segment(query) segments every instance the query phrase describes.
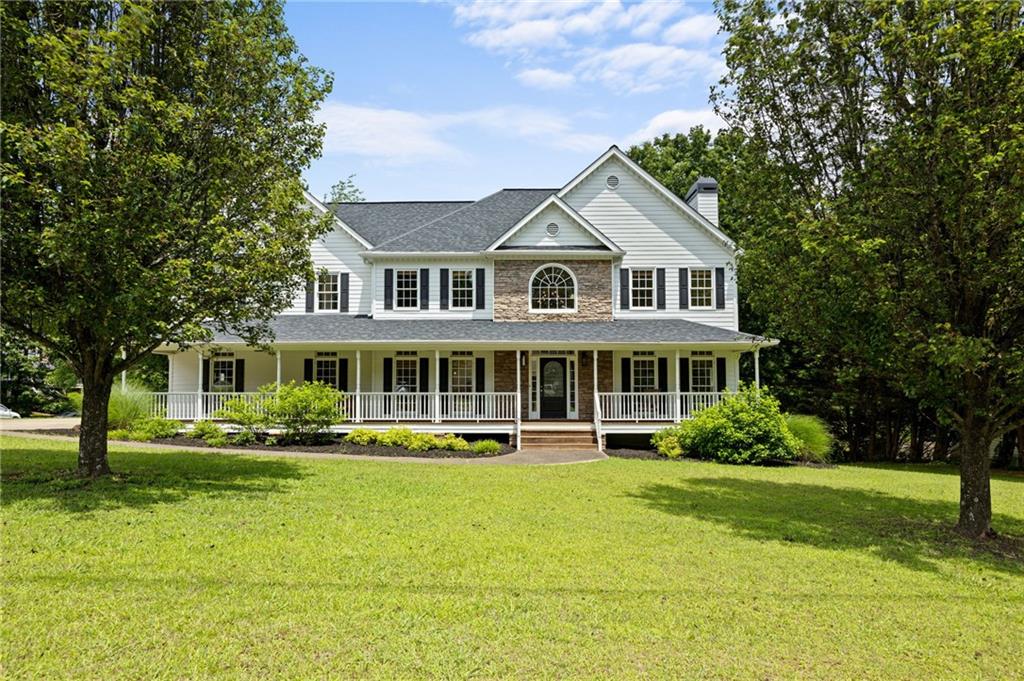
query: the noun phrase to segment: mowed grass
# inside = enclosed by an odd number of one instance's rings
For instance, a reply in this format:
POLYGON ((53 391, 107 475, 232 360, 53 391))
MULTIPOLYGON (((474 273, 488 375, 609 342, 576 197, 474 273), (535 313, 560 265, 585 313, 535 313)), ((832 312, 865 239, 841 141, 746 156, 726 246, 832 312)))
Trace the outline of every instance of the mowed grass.
MULTIPOLYGON (((93 484, 68 477, 74 461, 73 444, 3 436, 3 675, 8 678, 381 677, 907 678, 1004 678, 1021 676, 1024 665, 1024 570, 1013 540, 997 553, 951 538, 959 482, 951 468, 746 468, 684 462, 612 460, 584 465, 545 467, 460 466, 244 457, 208 453, 134 451, 115 446, 111 461, 119 476, 93 484)), ((997 476, 993 484, 995 524, 1003 533, 1024 537, 1024 477, 997 476)))

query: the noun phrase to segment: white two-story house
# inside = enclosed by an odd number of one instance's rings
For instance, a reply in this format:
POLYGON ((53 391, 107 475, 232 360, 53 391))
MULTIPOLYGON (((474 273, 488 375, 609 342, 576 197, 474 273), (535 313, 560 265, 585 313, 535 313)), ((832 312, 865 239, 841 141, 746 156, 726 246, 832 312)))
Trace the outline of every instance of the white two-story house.
POLYGON ((686 418, 739 385, 739 356, 775 342, 739 331, 735 244, 718 229, 717 185, 713 179, 699 179, 682 201, 614 146, 561 188, 500 190, 477 201, 322 203, 309 196, 313 209, 333 213, 334 229, 310 246, 318 278, 296 293, 293 305, 271 323, 276 336, 269 352, 252 349, 230 336, 217 336, 212 345, 176 353, 169 347, 169 393, 158 398, 171 418, 207 418, 229 397, 275 382, 323 381, 343 391, 344 430, 356 427, 386 428, 399 423, 423 431, 506 434, 516 446, 548 446, 556 442, 602 446, 606 434, 645 433, 686 418))

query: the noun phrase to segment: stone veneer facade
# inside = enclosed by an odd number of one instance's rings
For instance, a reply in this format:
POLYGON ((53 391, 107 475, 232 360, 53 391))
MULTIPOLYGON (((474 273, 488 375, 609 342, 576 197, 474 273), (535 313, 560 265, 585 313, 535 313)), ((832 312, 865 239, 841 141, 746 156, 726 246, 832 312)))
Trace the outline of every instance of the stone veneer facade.
POLYGON ((612 321, 611 260, 565 260, 559 261, 537 260, 496 260, 494 264, 494 306, 493 317, 495 321, 570 321, 612 321), (561 265, 572 271, 577 281, 577 311, 570 313, 530 313, 530 279, 538 267, 548 263, 561 265))
MULTIPOLYGON (((592 421, 594 416, 593 403, 593 382, 592 351, 580 351, 578 369, 579 421, 592 421)), ((494 351, 494 390, 498 392, 516 392, 516 351, 494 351)), ((613 360, 611 351, 598 351, 598 392, 613 392, 613 360)), ((529 418, 529 382, 528 367, 520 366, 520 374, 522 397, 521 402, 523 419, 529 418)), ((522 356, 528 356, 524 349, 522 356)))

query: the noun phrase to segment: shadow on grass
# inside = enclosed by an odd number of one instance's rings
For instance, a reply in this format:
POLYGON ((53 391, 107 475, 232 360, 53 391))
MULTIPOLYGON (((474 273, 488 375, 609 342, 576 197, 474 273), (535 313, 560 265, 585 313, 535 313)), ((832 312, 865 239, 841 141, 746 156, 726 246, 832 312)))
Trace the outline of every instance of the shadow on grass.
POLYGON ((917 570, 936 571, 936 560, 956 556, 969 556, 983 561, 1000 570, 1024 574, 1024 522, 1007 516, 996 514, 992 524, 1004 535, 992 541, 975 542, 967 540, 953 531, 958 509, 954 502, 919 500, 893 496, 874 491, 795 483, 727 478, 687 480, 680 485, 647 485, 631 496, 662 512, 722 524, 738 534, 755 540, 796 543, 824 549, 861 551, 917 570))
POLYGON ((190 452, 111 451, 110 458, 114 476, 96 480, 80 479, 75 473, 76 451, 40 442, 36 447, 4 447, 2 476, 3 502, 5 506, 40 500, 52 502, 57 509, 71 513, 81 513, 122 508, 141 508, 153 505, 176 503, 195 496, 241 496, 264 495, 280 491, 286 482, 303 478, 301 468, 293 462, 279 459, 257 459, 231 455, 190 452))

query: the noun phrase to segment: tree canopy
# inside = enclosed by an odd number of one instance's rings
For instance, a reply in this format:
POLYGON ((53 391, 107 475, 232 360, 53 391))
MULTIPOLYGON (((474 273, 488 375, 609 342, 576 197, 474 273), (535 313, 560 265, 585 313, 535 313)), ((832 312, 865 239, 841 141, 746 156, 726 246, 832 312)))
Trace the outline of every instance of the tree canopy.
POLYGON ((113 377, 163 343, 185 345, 210 339, 213 330, 231 330, 252 343, 268 338, 268 319, 285 305, 311 271, 308 243, 328 226, 304 206, 301 173, 320 152, 323 133, 313 114, 330 88, 330 76, 306 63, 286 29, 281 2, 249 0, 230 3, 127 2, 17 2, 0 4, 4 35, 2 46, 4 281, 0 296, 5 324, 67 359, 84 382, 80 471, 93 475, 106 473, 105 407, 113 377))
POLYGON ((340 180, 333 185, 329 193, 325 197, 325 201, 330 203, 351 202, 360 202, 366 200, 364 195, 355 182, 355 175, 352 174, 340 180))

